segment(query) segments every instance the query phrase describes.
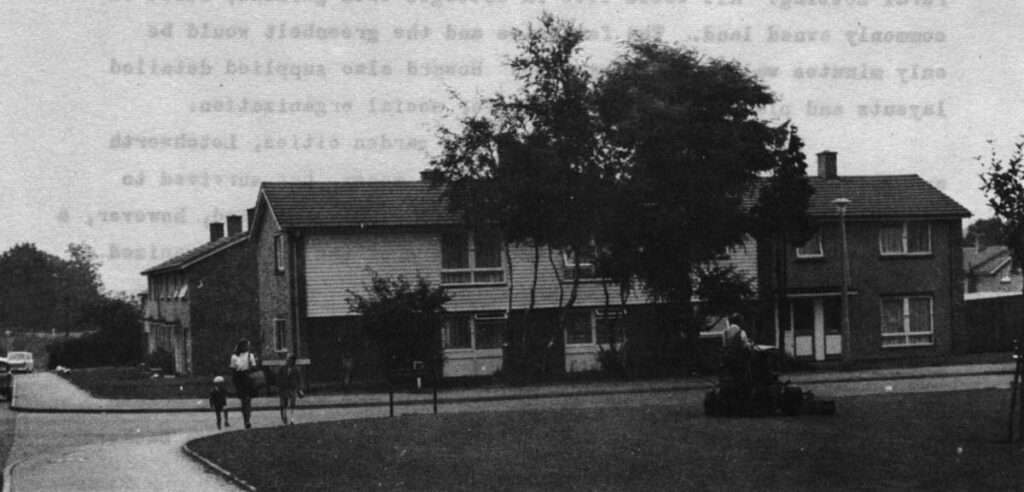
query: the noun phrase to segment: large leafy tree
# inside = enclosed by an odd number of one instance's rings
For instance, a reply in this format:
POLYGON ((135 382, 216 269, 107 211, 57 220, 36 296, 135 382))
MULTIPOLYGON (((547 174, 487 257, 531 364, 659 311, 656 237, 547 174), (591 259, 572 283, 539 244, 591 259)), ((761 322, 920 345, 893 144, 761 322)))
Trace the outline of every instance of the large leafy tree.
POLYGON ((677 321, 664 332, 667 338, 679 325, 683 326, 691 346, 691 359, 696 361, 696 342, 701 324, 695 317, 691 304, 697 268, 743 240, 751 225, 744 201, 762 173, 772 170, 778 163, 776 149, 783 130, 758 119, 758 109, 775 102, 772 94, 738 63, 706 58, 696 52, 648 40, 633 40, 626 53, 614 62, 599 81, 597 104, 611 144, 629 153, 620 170, 613 225, 602 230, 602 243, 609 245, 608 257, 615 259, 618 270, 636 275, 649 293, 675 306, 677 321))
MULTIPOLYGON (((549 263, 558 273, 562 250, 577 259, 593 250, 593 233, 596 228, 608 160, 602 153, 600 125, 593 107, 593 80, 578 54, 586 33, 574 24, 543 13, 538 24, 512 33, 518 49, 508 63, 518 84, 518 90, 481 100, 482 113, 462 118, 455 129, 440 129, 441 153, 431 164, 446 184, 451 205, 464 214, 471 228, 496 227, 506 243, 506 256, 512 243, 533 247, 533 283, 530 290, 530 304, 518 328, 510 317, 507 339, 512 360, 506 360, 506 367, 514 372, 522 365, 537 365, 521 359, 536 352, 526 346, 531 339, 529 314, 535 301, 537 272, 542 263, 549 263)), ((574 276, 568 291, 561 296, 562 322, 567 308, 574 304, 578 290, 578 276, 574 276)), ((511 309, 513 283, 510 278, 508 298, 511 309)), ((506 261, 511 276, 512 261, 506 261)))
MULTIPOLYGON (((770 295, 773 309, 777 312, 780 325, 784 327, 789 326, 789 311, 786 297, 788 273, 788 249, 802 245, 812 236, 816 228, 807 212, 814 191, 807 177, 806 157, 802 150, 804 145, 795 126, 782 125, 775 147, 776 163, 769 176, 763 180, 758 190, 758 199, 751 212, 752 232, 762 246, 768 248, 767 255, 771 262, 771 275, 765 275, 760 285, 770 295)), ((785 337, 781 337, 780 342, 784 343, 785 337)))

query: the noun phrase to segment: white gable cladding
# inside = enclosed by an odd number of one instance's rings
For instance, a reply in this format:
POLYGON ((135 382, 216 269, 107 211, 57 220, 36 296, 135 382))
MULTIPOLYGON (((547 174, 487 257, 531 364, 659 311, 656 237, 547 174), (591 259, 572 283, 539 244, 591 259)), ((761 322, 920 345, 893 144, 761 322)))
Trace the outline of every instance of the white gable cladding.
MULTIPOLYGON (((363 294, 373 271, 382 276, 392 278, 401 275, 413 282, 419 274, 436 287, 440 281, 441 245, 439 232, 419 232, 388 231, 382 232, 308 236, 305 249, 306 273, 307 313, 309 317, 351 316, 346 299, 351 291, 363 294)), ((445 307, 453 312, 505 310, 507 306, 508 285, 450 287, 448 291, 453 298, 445 307)), ((513 291, 513 309, 525 309, 528 305, 532 281, 534 252, 530 247, 513 246, 511 250, 513 291)), ((560 293, 558 279, 545 250, 541 252, 535 307, 540 308, 558 307, 560 293)), ((600 283, 583 281, 580 285, 575 305, 579 307, 599 307, 605 305, 605 295, 600 283)), ((756 275, 756 248, 751 241, 731 253, 729 261, 753 279, 756 275)), ((649 302, 645 295, 633 294, 627 304, 639 304, 649 302)), ((618 292, 616 286, 608 286, 612 304, 618 304, 618 292)), ((562 286, 567 299, 572 285, 566 281, 562 286)), ((555 252, 554 263, 561 268, 562 256, 555 252)), ((506 281, 509 277, 509 269, 506 264, 506 281)))
POLYGON ((369 285, 372 271, 383 277, 392 278, 401 275, 414 282, 418 273, 433 285, 439 284, 441 257, 439 234, 404 232, 387 232, 387 233, 328 235, 314 235, 307 238, 305 255, 306 261, 306 273, 307 313, 309 317, 341 316, 350 314, 346 298, 350 297, 349 291, 365 294, 365 287, 369 285))

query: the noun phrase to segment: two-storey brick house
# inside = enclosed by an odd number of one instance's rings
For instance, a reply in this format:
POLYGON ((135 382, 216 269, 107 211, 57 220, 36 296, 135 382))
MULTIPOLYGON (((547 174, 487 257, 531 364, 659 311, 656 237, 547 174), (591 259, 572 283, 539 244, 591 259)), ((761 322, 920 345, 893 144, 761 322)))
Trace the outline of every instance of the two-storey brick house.
MULTIPOLYGON (((967 210, 917 175, 839 176, 835 152, 820 152, 817 176, 809 178, 815 191, 808 212, 821 225, 817 234, 803 246, 787 249, 787 301, 778 308, 788 310, 788 316, 775 312, 776 336, 795 357, 818 361, 885 359, 940 356, 952 353, 960 327, 963 302, 961 219, 970 215, 967 210), (842 304, 843 280, 843 244, 842 225, 837 199, 846 199, 845 219, 849 272, 847 295, 849 310, 849 335, 844 341, 842 304), (779 326, 787 318, 789 326, 779 326)), ((761 285, 771 281, 770 261, 765 256, 770 248, 761 248, 761 285)))
POLYGON ((227 216, 227 236, 224 232, 224 223, 210 223, 210 241, 141 272, 148 277, 148 291, 143 307, 143 320, 149 353, 162 350, 171 353, 174 372, 181 374, 212 374, 225 372, 231 351, 241 337, 257 337, 256 270, 255 255, 248 232, 242 232, 242 216, 227 216))
MULTIPOLYGON (((259 193, 252 236, 257 253, 260 323, 264 338, 264 359, 282 358, 288 352, 311 360, 310 375, 315 379, 327 380, 340 378, 343 358, 354 357, 356 377, 371 377, 379 368, 358 320, 346 301, 353 292, 362 294, 373 273, 390 279, 400 275, 411 281, 420 275, 433 286, 444 286, 452 297, 442 335, 445 352, 444 376, 490 375, 502 367, 503 334, 510 311, 513 316, 530 306, 531 286, 536 285, 534 315, 546 321, 546 331, 532 336, 544 337, 552 371, 575 371, 598 369, 598 342, 607 343, 611 325, 618 333, 616 340, 640 341, 646 328, 665 320, 643 294, 633 293, 622 306, 613 285, 607 299, 605 284, 581 271, 578 295, 563 332, 557 332, 559 300, 567 298, 572 276, 571 264, 561 253, 544 250, 534 283, 534 249, 512 244, 507 252, 499 238, 486 232, 466 230, 460 217, 450 212, 441 190, 426 181, 398 182, 325 182, 263 183, 259 193)), ((749 276, 756 276, 756 253, 752 243, 746 248, 737 248, 730 260, 749 276)))

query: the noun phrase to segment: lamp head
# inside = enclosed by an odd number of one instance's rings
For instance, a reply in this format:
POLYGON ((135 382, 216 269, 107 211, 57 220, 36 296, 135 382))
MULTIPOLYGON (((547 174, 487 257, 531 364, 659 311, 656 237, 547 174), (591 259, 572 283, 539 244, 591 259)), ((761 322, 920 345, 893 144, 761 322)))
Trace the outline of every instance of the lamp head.
POLYGON ((836 206, 837 210, 841 213, 845 212, 848 205, 853 201, 844 197, 834 199, 831 203, 836 206))

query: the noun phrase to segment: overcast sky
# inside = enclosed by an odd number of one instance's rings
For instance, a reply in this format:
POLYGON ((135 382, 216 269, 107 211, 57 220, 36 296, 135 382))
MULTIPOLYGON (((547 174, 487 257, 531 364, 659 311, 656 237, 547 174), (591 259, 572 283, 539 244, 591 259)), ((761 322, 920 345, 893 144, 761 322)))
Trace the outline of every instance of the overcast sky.
POLYGON ((990 216, 979 188, 977 155, 989 153, 988 139, 1004 154, 1024 127, 1022 35, 1024 12, 1014 1, 908 0, 672 0, 543 1, 497 0, 99 0, 66 2, 6 1, 0 7, 0 160, 0 207, 4 212, 0 251, 25 241, 62 256, 68 242, 87 242, 100 254, 107 288, 135 292, 145 289, 140 271, 208 239, 208 223, 253 207, 260 180, 378 180, 415 179, 433 151, 433 136, 453 92, 470 101, 514 86, 502 61, 513 48, 506 31, 536 18, 543 8, 574 20, 594 33, 585 50, 595 71, 621 51, 620 42, 631 28, 645 30, 711 55, 739 60, 761 76, 781 101, 764 114, 793 121, 803 133, 813 170, 813 153, 837 150, 840 174, 919 174, 982 218, 990 216))

